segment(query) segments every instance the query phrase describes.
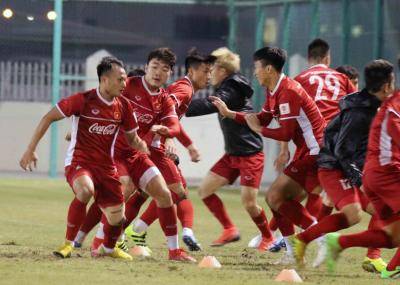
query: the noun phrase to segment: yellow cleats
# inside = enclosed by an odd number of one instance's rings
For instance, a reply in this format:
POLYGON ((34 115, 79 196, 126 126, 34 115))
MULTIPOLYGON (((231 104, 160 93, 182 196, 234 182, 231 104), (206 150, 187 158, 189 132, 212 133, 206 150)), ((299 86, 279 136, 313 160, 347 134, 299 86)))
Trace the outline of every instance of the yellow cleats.
POLYGON ((113 258, 120 259, 127 261, 132 261, 133 259, 133 257, 129 254, 125 252, 121 249, 117 247, 115 247, 113 251, 109 253, 106 252, 103 246, 99 249, 99 256, 108 256, 113 258))
POLYGON ((57 257, 62 258, 70 258, 73 248, 73 242, 65 242, 58 250, 54 251, 53 250, 53 254, 57 257))
POLYGON ((291 243, 293 250, 294 255, 296 262, 299 267, 303 267, 305 264, 305 252, 307 244, 302 241, 296 236, 293 237, 289 239, 290 244, 291 243))
POLYGON ((365 258, 362 264, 362 268, 367 272, 380 273, 384 270, 385 270, 387 265, 386 262, 384 262, 382 258, 370 259, 372 258, 365 257, 365 258))

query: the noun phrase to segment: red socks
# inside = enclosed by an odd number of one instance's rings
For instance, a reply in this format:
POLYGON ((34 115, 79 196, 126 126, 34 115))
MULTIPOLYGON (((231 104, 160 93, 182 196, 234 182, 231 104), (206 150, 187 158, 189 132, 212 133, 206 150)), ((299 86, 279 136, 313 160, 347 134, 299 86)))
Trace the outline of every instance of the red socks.
POLYGON ((324 218, 316 224, 310 227, 303 232, 297 235, 299 239, 308 244, 310 242, 323 235, 327 233, 333 232, 349 227, 347 219, 344 213, 338 213, 331 215, 324 218))
POLYGON ((86 212, 86 204, 80 201, 76 198, 74 198, 69 207, 67 219, 67 223, 66 240, 70 241, 74 241, 75 238, 85 218, 86 212))
POLYGON ((270 221, 269 223, 269 227, 271 231, 276 231, 278 228, 278 226, 276 221, 275 216, 273 216, 270 221))
POLYGON ((386 234, 383 230, 376 229, 374 230, 369 230, 362 232, 354 234, 344 235, 340 236, 338 241, 342 249, 353 247, 364 247, 369 248, 367 247, 384 248, 393 248, 391 237, 386 234))
POLYGON ((295 233, 295 229, 293 223, 283 216, 277 212, 276 211, 272 211, 274 217, 276 222, 276 224, 280 231, 283 237, 287 237, 292 235, 295 233))
POLYGON ((387 266, 387 270, 392 271, 396 269, 396 267, 400 266, 400 248, 398 249, 397 250, 395 254, 387 266))
MULTIPOLYGON (((193 220, 194 212, 192 202, 188 199, 182 199, 177 205, 177 214, 180 221, 181 221, 182 227, 191 228, 193 227, 193 220)), ((141 216, 140 219, 150 226, 158 217, 157 210, 157 205, 154 199, 151 202, 145 211, 141 216)))
POLYGON ((83 232, 87 234, 99 223, 101 219, 102 213, 101 209, 98 207, 97 203, 93 202, 90 207, 87 213, 84 221, 80 229, 83 232))
POLYGON ((278 211, 280 214, 288 219, 293 223, 303 229, 306 229, 311 226, 314 222, 313 218, 308 212, 301 204, 301 203, 295 200, 288 200, 284 202, 283 202, 279 208, 278 211))
POLYGON ((262 209, 260 213, 257 217, 252 217, 253 220, 256 225, 262 234, 263 237, 270 238, 272 237, 272 234, 269 228, 268 222, 265 213, 266 212, 262 209))
POLYGON ((142 214, 140 218, 143 221, 149 226, 156 220, 158 219, 158 213, 156 201, 153 199, 150 203, 146 209, 142 214))
POLYGON ((117 241, 122 232, 122 225, 114 226, 110 225, 107 220, 106 222, 105 220, 104 229, 104 240, 103 244, 106 248, 111 249, 113 249, 114 248, 117 241))
POLYGON ((321 210, 322 206, 322 199, 319 194, 317 194, 309 193, 305 207, 311 216, 317 218, 321 210))
MULTIPOLYGON (((379 217, 376 215, 373 216, 372 215, 368 226, 369 231, 370 230, 375 229, 379 229, 381 225, 379 217)), ((373 259, 380 258, 381 256, 381 252, 380 248, 368 248, 367 255, 367 257, 373 259)))
POLYGON ((177 214, 183 228, 193 228, 194 212, 193 205, 190 199, 184 199, 180 201, 179 201, 177 205, 177 214))
POLYGON ((219 197, 215 194, 213 194, 203 199, 203 201, 208 208, 218 220, 222 225, 225 229, 227 229, 235 227, 229 216, 222 202, 219 197))
POLYGON ((148 198, 143 197, 140 192, 136 191, 128 200, 125 204, 125 215, 126 221, 124 225, 125 229, 133 220, 137 216, 139 212, 141 207, 147 199, 148 198))
POLYGON ((170 206, 172 207, 164 208, 157 208, 157 211, 159 219, 160 224, 165 236, 173 236, 177 235, 177 220, 175 208, 174 206, 170 206))
POLYGON ((324 217, 328 216, 332 213, 333 209, 333 207, 328 206, 324 204, 323 203, 320 211, 316 218, 317 218, 318 221, 322 220, 324 217))

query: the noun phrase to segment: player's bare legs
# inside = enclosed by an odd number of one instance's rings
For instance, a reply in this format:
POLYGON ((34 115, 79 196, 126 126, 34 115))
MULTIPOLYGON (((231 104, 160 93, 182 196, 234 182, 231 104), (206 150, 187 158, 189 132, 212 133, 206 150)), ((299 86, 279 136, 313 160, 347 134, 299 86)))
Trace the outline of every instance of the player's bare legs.
POLYGON ((215 193, 218 189, 230 183, 227 179, 212 172, 209 172, 203 180, 200 185, 198 192, 199 196, 207 207, 213 214, 217 219, 223 227, 223 232, 221 236, 210 245, 215 246, 221 246, 227 243, 239 240, 240 236, 238 231, 235 225, 234 225, 227 212, 222 201, 215 193))
POLYGON ((177 230, 177 217, 171 194, 165 182, 165 181, 161 175, 155 175, 147 184, 145 188, 146 193, 150 195, 156 202, 157 206, 157 211, 161 227, 167 239, 167 243, 169 250, 169 259, 173 260, 182 261, 190 261, 192 262, 196 260, 189 256, 183 251, 179 247, 178 237, 177 230))
POLYGON ((262 236, 262 238, 258 246, 259 251, 264 251, 268 249, 271 245, 273 243, 274 239, 271 232, 269 228, 268 222, 264 211, 262 207, 258 205, 257 200, 258 189, 253 187, 245 186, 241 186, 241 196, 242 204, 260 231, 262 236))
POLYGON ((297 201, 297 197, 302 194, 303 188, 290 177, 282 173, 276 179, 268 189, 265 198, 267 203, 271 209, 285 241, 287 252, 277 263, 282 264, 288 264, 296 262, 293 257, 293 249, 288 239, 294 234, 294 229, 292 223, 304 229, 306 229, 314 223, 314 219, 302 205, 297 201))
MULTIPOLYGON (((101 210, 96 203, 92 203, 92 204, 87 212, 85 219, 80 228, 74 240, 74 246, 80 248, 88 233, 100 222, 102 214, 101 210)), ((119 181, 121 182, 121 186, 124 196, 125 202, 130 201, 133 199, 132 195, 136 188, 129 176, 124 175, 119 177, 119 181)), ((93 241, 93 248, 97 248, 101 243, 104 235, 103 230, 104 225, 100 225, 98 236, 98 239, 93 241)))

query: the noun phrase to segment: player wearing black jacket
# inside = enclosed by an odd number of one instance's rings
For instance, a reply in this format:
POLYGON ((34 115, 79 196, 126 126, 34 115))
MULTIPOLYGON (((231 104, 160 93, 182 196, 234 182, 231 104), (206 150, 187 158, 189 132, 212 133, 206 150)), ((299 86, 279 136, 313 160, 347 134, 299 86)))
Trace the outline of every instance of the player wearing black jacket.
MULTIPOLYGON (((257 203, 257 195, 262 176, 264 164, 263 142, 260 136, 254 132, 246 125, 240 124, 229 118, 225 118, 218 114, 218 117, 224 138, 226 152, 212 168, 199 187, 199 194, 205 204, 219 221, 224 229, 222 235, 211 244, 215 246, 220 246, 240 239, 239 232, 228 215, 221 200, 215 193, 220 187, 233 183, 240 175, 240 180, 243 205, 261 232, 260 242, 258 246, 259 250, 265 251, 272 242, 273 238, 269 229, 264 210, 257 203)), ((211 83, 215 88, 214 96, 220 98, 233 110, 246 113, 253 112, 251 101, 253 91, 248 80, 243 75, 239 74, 240 64, 239 56, 225 48, 221 48, 212 53, 217 59, 211 70, 211 83)), ((200 98, 192 100, 186 115, 189 117, 217 113, 218 109, 213 105, 209 98, 200 98)))
MULTIPOLYGON (((339 212, 323 218, 318 223, 299 234, 292 240, 294 247, 296 261, 301 263, 304 257, 306 245, 313 240, 325 234, 347 228, 361 221, 361 208, 374 215, 374 210, 365 195, 361 190, 361 178, 367 150, 369 132, 371 124, 381 104, 393 91, 393 67, 389 62, 382 60, 374 60, 365 67, 364 74, 366 86, 363 90, 346 96, 339 102, 340 112, 328 125, 325 131, 324 143, 319 155, 318 164, 319 168, 318 175, 321 185, 339 212)), ((381 271, 385 269, 386 264, 380 257, 380 249, 371 249, 363 263, 363 269, 370 271, 381 271)), ((375 226, 376 218, 372 217, 368 228, 375 226)), ((333 260, 328 260, 328 268, 332 265, 333 260)), ((329 251, 329 241, 327 245, 329 251)))

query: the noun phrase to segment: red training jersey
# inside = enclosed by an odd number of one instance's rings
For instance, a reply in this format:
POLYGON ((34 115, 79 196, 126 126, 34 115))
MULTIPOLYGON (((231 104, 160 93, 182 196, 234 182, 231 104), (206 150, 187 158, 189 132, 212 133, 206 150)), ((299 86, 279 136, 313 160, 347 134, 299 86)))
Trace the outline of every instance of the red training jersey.
POLYGON ((366 161, 364 169, 396 164, 400 167, 400 92, 398 91, 385 101, 382 105, 372 123, 369 135, 368 147, 366 161))
MULTIPOLYGON (((164 89, 161 88, 158 92, 154 93, 150 91, 143 77, 129 77, 127 80, 125 89, 123 95, 130 103, 136 115, 139 127, 138 134, 141 138, 146 140, 147 143, 155 147, 160 147, 161 142, 160 141, 161 137, 159 135, 153 136, 153 134, 149 132, 152 126, 158 124, 162 124, 171 127, 175 127, 179 132, 179 126, 178 117, 176 113, 174 101, 170 98, 168 92, 164 89)), ((126 139, 122 136, 118 136, 116 147, 116 152, 121 153, 125 151, 130 151, 131 147, 127 144, 126 139)), ((173 136, 177 134, 170 134, 173 136)))
POLYGON ((313 99, 316 103, 322 115, 327 123, 339 112, 339 100, 346 95, 357 91, 356 89, 347 76, 335 70, 330 68, 323 64, 319 64, 311 67, 301 73, 295 77, 295 80, 300 83, 305 90, 313 99))
MULTIPOLYGON (((302 87, 299 83, 282 74, 275 88, 272 92, 266 91, 266 100, 262 110, 257 116, 262 126, 261 134, 266 137, 280 141, 288 141, 292 140, 296 146, 296 152, 293 159, 298 159, 307 155, 318 155, 323 135, 323 131, 325 127, 325 121, 315 103, 302 87), (274 117, 280 125, 280 128, 273 129, 267 127, 274 117)), ((245 122, 244 117, 244 113, 237 113, 235 119, 239 122, 245 122)))
POLYGON ((72 121, 71 140, 65 161, 65 167, 74 163, 89 163, 95 165, 108 167, 113 165, 114 146, 118 133, 124 133, 119 131, 121 125, 125 132, 133 132, 138 129, 138 125, 133 114, 133 109, 125 98, 115 98, 110 102, 104 99, 100 94, 98 89, 94 89, 83 93, 78 93, 63 99, 56 104, 59 111, 66 117, 72 116, 72 121))
MULTIPOLYGON (((167 87, 167 91, 169 95, 175 102, 175 107, 177 114, 180 120, 184 116, 188 108, 194 94, 194 89, 192 84, 189 78, 186 76, 183 78, 179 79, 167 87)), ((192 144, 192 141, 181 125, 180 126, 180 133, 176 136, 179 141, 183 146, 187 147, 192 144)))

